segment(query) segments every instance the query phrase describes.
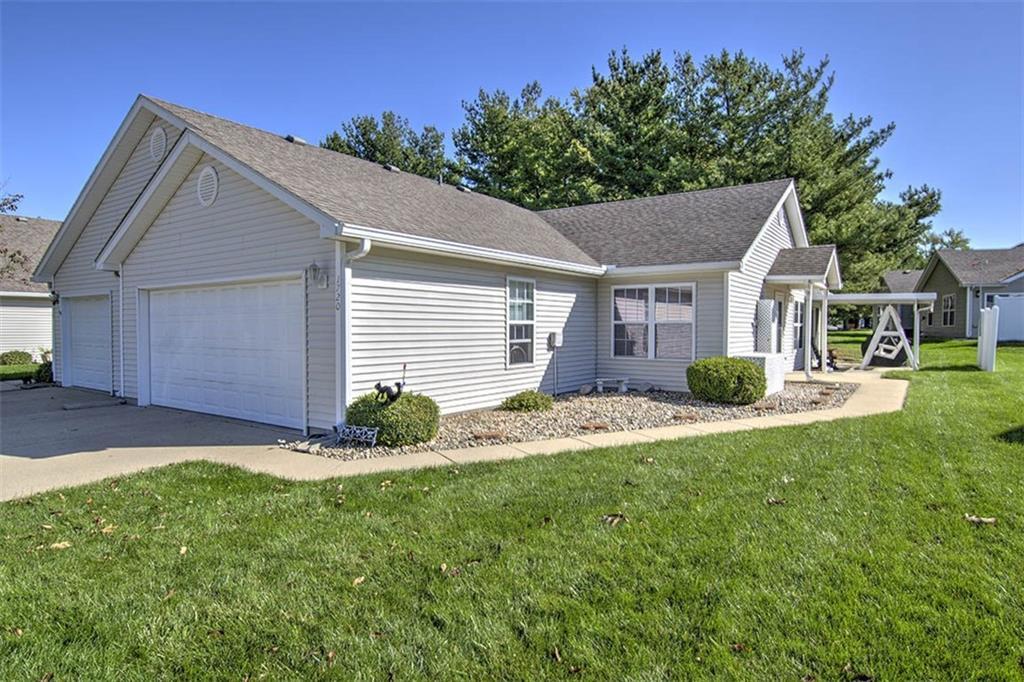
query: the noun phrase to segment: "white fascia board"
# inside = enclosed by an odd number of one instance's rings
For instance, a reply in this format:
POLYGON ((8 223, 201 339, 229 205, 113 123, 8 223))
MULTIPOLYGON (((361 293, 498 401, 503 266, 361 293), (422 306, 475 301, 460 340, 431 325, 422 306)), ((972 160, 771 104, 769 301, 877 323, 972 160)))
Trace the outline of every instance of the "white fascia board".
POLYGON ((117 271, 123 261, 142 235, 135 239, 128 238, 141 215, 148 207, 170 172, 188 147, 191 134, 187 132, 180 136, 170 153, 166 155, 157 172, 149 182, 128 213, 123 219, 95 259, 94 266, 100 270, 117 271))
POLYGON ((608 278, 681 274, 697 272, 720 272, 737 271, 741 269, 741 261, 718 261, 714 262, 707 262, 642 266, 617 266, 613 265, 607 266, 604 277, 608 278))
POLYGON ((0 291, 0 297, 9 298, 19 298, 42 299, 49 299, 51 295, 47 292, 37 292, 15 291, 0 291))
POLYGON ((764 278, 766 282, 782 284, 789 284, 805 286, 810 283, 816 286, 824 287, 828 285, 826 278, 816 275, 769 275, 764 278))
MULTIPOLYGON (((69 238, 72 244, 75 242, 91 216, 81 216, 84 204, 96 188, 100 175, 111 160, 137 116, 144 110, 150 109, 147 101, 140 95, 136 100, 116 131, 114 136, 94 168, 67 215, 32 274, 32 282, 50 282, 61 263, 54 261, 60 245, 69 238)), ((102 190, 107 192, 108 187, 102 190)))
POLYGON ((933 292, 907 292, 903 293, 862 293, 840 294, 828 294, 828 301, 835 303, 844 303, 854 305, 910 304, 917 303, 932 303, 936 301, 938 295, 933 292))
POLYGON ((741 269, 745 269, 754 252, 759 246, 770 224, 774 218, 783 207, 787 207, 787 220, 790 226, 790 230, 795 247, 807 247, 809 244, 802 218, 797 201, 795 191, 795 184, 791 180, 790 183, 777 202, 758 231, 754 239, 741 260, 741 269), (789 206, 795 206, 792 210, 789 206))
POLYGON ((827 270, 826 276, 830 286, 830 289, 840 289, 843 287, 837 254, 836 248, 833 248, 827 270), (834 272, 834 277, 832 276, 834 272))
POLYGON ((790 186, 784 198, 791 226, 791 232, 795 226, 794 241, 796 245, 805 247, 810 245, 805 225, 799 203, 799 199, 794 182, 792 180, 790 186))
POLYGON ((599 276, 605 273, 605 267, 581 264, 455 242, 346 223, 336 223, 332 230, 330 226, 323 226, 321 236, 328 238, 345 240, 368 239, 383 246, 404 250, 462 258, 487 262, 518 265, 535 269, 589 276, 599 276))
POLYGON ((1009 284, 1024 278, 1024 269, 1020 272, 1001 280, 1000 284, 1009 284))

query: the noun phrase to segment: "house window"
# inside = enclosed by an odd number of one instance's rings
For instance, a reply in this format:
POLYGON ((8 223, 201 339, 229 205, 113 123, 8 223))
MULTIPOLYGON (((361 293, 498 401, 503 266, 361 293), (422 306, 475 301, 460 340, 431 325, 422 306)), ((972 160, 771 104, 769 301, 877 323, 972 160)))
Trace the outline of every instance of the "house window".
POLYGON ((942 304, 942 325, 945 327, 951 327, 955 325, 956 302, 956 298, 954 294, 943 295, 942 304))
POLYGON ((532 280, 509 278, 507 284, 508 312, 508 365, 532 364, 534 357, 534 328, 535 312, 534 307, 535 285, 532 280))
POLYGON ((794 306, 793 335, 793 343, 795 351, 803 348, 804 339, 803 338, 804 310, 804 302, 800 301, 795 301, 794 306))
POLYGON ((616 357, 627 357, 677 359, 690 360, 693 356, 694 330, 694 293, 692 285, 639 286, 614 288, 612 292, 613 321, 612 355, 616 357))

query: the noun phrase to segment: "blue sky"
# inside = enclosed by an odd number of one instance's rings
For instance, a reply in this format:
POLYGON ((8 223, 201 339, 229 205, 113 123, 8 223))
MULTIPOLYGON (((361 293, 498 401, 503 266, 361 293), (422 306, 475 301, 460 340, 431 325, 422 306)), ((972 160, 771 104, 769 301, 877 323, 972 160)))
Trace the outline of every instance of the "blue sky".
POLYGON ((907 186, 927 183, 942 189, 944 209, 935 226, 964 228, 976 247, 998 247, 1024 241, 1022 107, 1023 16, 1021 3, 581 4, 397 4, 14 3, 0 2, 0 146, 0 181, 7 181, 5 191, 26 194, 21 213, 62 219, 137 93, 143 92, 260 127, 317 140, 353 115, 394 109, 418 126, 430 123, 449 131, 462 122, 461 100, 472 98, 479 88, 517 90, 537 78, 548 93, 563 97, 589 81, 591 65, 603 65, 611 48, 628 47, 636 56, 651 49, 689 51, 699 56, 727 48, 778 64, 780 55, 801 47, 812 61, 829 54, 837 77, 831 104, 835 114, 872 115, 877 123, 896 122, 896 134, 880 153, 883 165, 894 172, 886 196, 894 197, 907 186))

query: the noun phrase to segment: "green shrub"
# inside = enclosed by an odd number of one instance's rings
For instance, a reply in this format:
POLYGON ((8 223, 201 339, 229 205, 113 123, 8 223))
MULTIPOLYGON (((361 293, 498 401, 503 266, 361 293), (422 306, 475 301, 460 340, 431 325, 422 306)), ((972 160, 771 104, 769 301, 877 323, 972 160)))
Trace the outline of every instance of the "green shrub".
POLYGON ((687 381, 690 391, 696 398, 711 402, 737 404, 745 405, 753 403, 764 397, 766 390, 766 381, 763 369, 753 361, 719 356, 696 361, 687 368, 687 381))
POLYGON ((554 401, 552 396, 535 390, 524 390, 505 399, 500 405, 500 409, 509 411, 524 412, 530 412, 547 411, 552 409, 554 401))
POLYGON ((12 350, 0 354, 0 365, 26 365, 34 363, 30 352, 19 350, 12 350))
POLYGON ((437 434, 439 422, 439 408, 435 401, 425 395, 409 393, 403 393, 398 400, 390 404, 378 401, 376 391, 359 397, 347 409, 347 423, 351 426, 378 427, 377 444, 391 447, 415 444, 432 440, 437 434))
POLYGON ((48 360, 39 365, 36 370, 34 378, 37 382, 44 383, 50 383, 53 381, 52 362, 48 360))

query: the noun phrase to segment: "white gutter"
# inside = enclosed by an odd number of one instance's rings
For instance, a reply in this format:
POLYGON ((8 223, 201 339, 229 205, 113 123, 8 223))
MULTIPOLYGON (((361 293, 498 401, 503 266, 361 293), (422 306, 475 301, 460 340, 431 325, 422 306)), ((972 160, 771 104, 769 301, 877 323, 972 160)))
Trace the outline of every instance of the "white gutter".
POLYGON ((50 298, 50 293, 44 292, 9 291, 0 291, 0 297, 7 297, 30 298, 37 299, 50 298))
POLYGON ((697 272, 715 272, 740 270, 741 261, 715 261, 684 264, 653 265, 639 266, 623 266, 609 265, 605 266, 604 277, 610 278, 617 277, 662 275, 697 272))

